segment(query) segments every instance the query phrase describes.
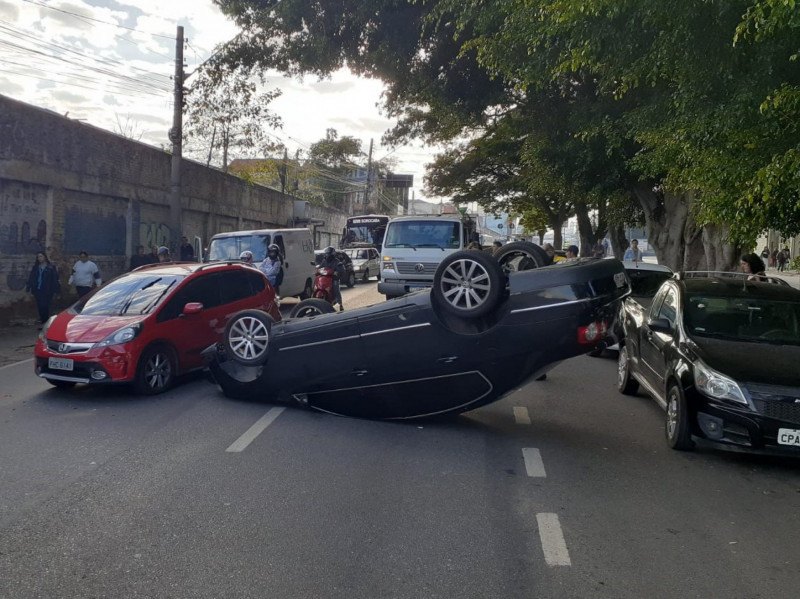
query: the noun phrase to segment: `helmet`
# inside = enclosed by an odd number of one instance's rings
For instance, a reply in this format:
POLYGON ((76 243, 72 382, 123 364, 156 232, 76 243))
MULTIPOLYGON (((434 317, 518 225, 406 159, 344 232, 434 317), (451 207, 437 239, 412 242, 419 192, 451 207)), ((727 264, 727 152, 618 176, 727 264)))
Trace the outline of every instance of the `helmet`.
POLYGON ((329 258, 334 256, 336 249, 332 246, 327 246, 323 251, 324 255, 329 258))
POLYGON ((169 255, 169 249, 165 246, 160 246, 157 251, 157 255, 169 255))
POLYGON ((272 257, 277 257, 280 253, 280 249, 278 245, 274 244, 270 244, 267 249, 267 254, 271 256, 272 257))
POLYGON ((253 255, 251 251, 247 250, 241 252, 239 259, 246 262, 252 262, 253 260, 253 255))

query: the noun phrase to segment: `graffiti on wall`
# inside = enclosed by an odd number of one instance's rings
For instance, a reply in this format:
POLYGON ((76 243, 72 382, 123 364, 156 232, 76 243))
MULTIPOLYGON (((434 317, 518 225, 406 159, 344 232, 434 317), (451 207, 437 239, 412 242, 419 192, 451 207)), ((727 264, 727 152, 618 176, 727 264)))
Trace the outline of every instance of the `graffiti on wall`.
POLYGON ((111 209, 107 212, 99 207, 92 210, 85 209, 79 206, 73 206, 65 209, 64 252, 69 253, 77 253, 81 251, 86 251, 91 255, 124 255, 126 251, 126 234, 127 230, 125 216, 114 213, 111 209))
POLYGON ((148 247, 169 246, 170 236, 170 230, 168 226, 162 223, 152 222, 146 223, 142 222, 139 227, 139 243, 147 248, 148 247))
POLYGON ((41 251, 45 248, 47 240, 47 232, 46 209, 47 202, 45 189, 25 183, 0 182, 0 252, 11 254, 27 254, 41 251))

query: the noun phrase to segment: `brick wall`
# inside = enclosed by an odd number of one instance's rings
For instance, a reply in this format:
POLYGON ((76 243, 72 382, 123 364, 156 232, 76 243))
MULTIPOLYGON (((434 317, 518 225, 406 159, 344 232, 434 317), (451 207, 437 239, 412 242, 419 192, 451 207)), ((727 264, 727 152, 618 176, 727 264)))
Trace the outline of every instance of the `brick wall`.
MULTIPOLYGON (((178 241, 169 237, 170 155, 163 151, 0 95, 0 324, 33 313, 31 299, 23 290, 37 251, 46 250, 59 268, 65 288, 70 268, 80 250, 84 248, 101 268, 105 280, 124 271, 136 246, 168 245, 175 249, 178 241)), ((268 227, 285 227, 291 224, 294 198, 190 161, 182 161, 183 234, 207 240, 217 232, 268 227)), ((315 238, 337 243, 347 215, 337 211, 312 207, 312 228, 315 238)), ((67 303, 75 297, 68 295, 61 303, 67 303)))

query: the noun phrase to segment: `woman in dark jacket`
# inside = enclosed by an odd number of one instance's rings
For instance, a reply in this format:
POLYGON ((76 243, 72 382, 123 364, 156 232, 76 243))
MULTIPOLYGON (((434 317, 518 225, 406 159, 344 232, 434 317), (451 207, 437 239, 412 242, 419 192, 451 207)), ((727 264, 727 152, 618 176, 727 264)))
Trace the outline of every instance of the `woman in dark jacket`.
POLYGON ((53 296, 60 293, 60 285, 56 268, 49 260, 44 252, 39 252, 36 257, 36 261, 31 269, 26 287, 26 291, 32 293, 35 298, 40 320, 43 325, 50 316, 50 307, 53 296))

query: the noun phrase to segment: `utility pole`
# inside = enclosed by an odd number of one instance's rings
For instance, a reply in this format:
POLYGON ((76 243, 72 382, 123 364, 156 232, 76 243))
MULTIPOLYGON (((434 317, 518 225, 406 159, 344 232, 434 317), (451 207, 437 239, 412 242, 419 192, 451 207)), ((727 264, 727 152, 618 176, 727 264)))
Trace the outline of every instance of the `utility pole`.
POLYGON ((365 201, 364 214, 369 212, 368 208, 370 200, 370 191, 372 163, 373 145, 373 140, 371 137, 368 156, 367 173, 365 189, 365 201))
POLYGON ((173 125, 169 132, 169 138, 172 143, 170 200, 170 224, 172 248, 176 252, 182 232, 181 174, 182 152, 182 124, 183 102, 184 67, 183 49, 184 45, 184 29, 181 25, 177 28, 175 56, 173 125))

